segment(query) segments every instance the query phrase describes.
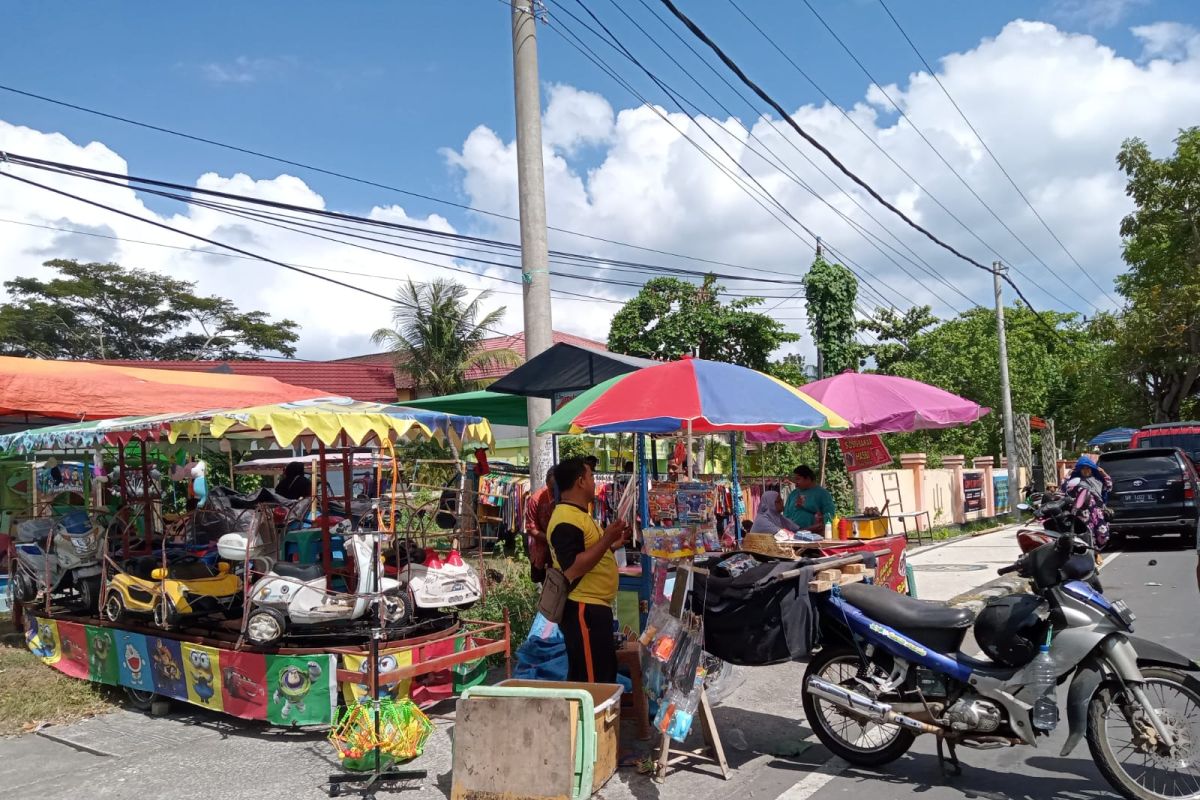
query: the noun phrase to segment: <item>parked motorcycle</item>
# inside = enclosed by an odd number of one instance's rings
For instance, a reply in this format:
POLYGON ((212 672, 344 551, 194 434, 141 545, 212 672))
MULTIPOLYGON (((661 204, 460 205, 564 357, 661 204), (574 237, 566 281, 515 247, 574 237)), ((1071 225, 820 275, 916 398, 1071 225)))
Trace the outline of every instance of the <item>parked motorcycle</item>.
POLYGON ((1077 538, 1068 532, 998 571, 1002 574, 1015 572, 1030 580, 1034 592, 993 599, 976 618, 968 609, 909 598, 877 586, 851 583, 821 597, 824 647, 812 658, 804 679, 803 706, 810 724, 825 746, 849 763, 872 768, 898 759, 921 733, 937 736, 938 756, 947 771, 960 772, 955 749, 959 745, 980 749, 1039 742, 1058 726, 1057 684, 1067 685, 1066 712, 1069 735, 1060 753, 1066 757, 1085 737, 1094 762, 1113 788, 1130 800, 1197 797, 1196 769, 1200 768, 1200 724, 1189 711, 1200 706, 1196 663, 1166 647, 1132 636, 1134 616, 1122 601, 1110 601, 1086 583, 1071 578, 1071 563, 1090 556, 1076 554, 1077 538), (958 651, 971 625, 987 659, 977 659, 958 651))
POLYGON ((72 511, 60 517, 37 518, 25 521, 16 526, 16 534, 12 549, 13 557, 9 564, 10 590, 15 603, 28 604, 44 593, 54 596, 70 595, 79 606, 90 612, 96 611, 99 601, 100 577, 99 546, 100 538, 87 513, 83 511, 72 511))
MULTIPOLYGON (((1017 504, 1018 511, 1033 512, 1034 518, 1042 527, 1021 527, 1016 534, 1021 553, 1029 553, 1043 545, 1052 543, 1065 533, 1070 533, 1086 541, 1088 512, 1076 510, 1075 504, 1083 505, 1085 499, 1078 491, 1073 499, 1066 494, 1059 492, 1048 492, 1028 495, 1029 502, 1017 504)), ((1070 578, 1085 581, 1097 591, 1104 592, 1094 559, 1073 559, 1068 566, 1074 570, 1070 578)), ((1080 544, 1075 547, 1076 555, 1083 555, 1087 550, 1087 544, 1080 544)))

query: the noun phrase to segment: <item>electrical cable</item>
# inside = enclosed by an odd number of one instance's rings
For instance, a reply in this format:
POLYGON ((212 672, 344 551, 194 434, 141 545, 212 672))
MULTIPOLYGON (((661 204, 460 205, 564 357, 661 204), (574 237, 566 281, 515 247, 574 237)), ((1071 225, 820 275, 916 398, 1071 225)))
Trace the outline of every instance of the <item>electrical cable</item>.
MULTIPOLYGON (((717 44, 670 0, 660 0, 677 19, 712 50, 717 56, 738 78, 767 103, 801 136, 824 155, 844 174, 886 208, 928 239, 965 262, 988 273, 994 273, 994 269, 988 267, 953 247, 913 220, 901 210, 887 200, 855 173, 848 168, 826 147, 805 130, 784 110, 780 104, 753 81, 717 44)), ((1001 278, 1012 287, 1017 296, 1026 304, 1040 321, 1064 343, 1057 330, 1045 320, 1007 273, 1002 273, 1001 278)))
MULTIPOLYGON (((1087 305, 1097 306, 1090 302, 1038 255, 1027 244, 996 212, 950 162, 874 77, 863 63, 833 29, 820 13, 814 8, 810 0, 802 0, 806 6, 885 98, 943 164, 980 204, 1004 229, 1016 241, 1044 268, 1066 288, 1087 305)), ((986 245, 997 258, 1010 264, 1015 263, 1010 259, 1006 258, 990 245, 986 245)), ((1067 305, 1080 313, 1084 313, 1080 309, 1067 305)))
POLYGON ((879 0, 880 5, 941 90, 992 160, 1038 221, 1075 265, 1102 294, 1116 306, 1121 306, 1080 263, 1048 224, 1018 185, 959 105, 925 57, 902 26, 884 0, 879 0))

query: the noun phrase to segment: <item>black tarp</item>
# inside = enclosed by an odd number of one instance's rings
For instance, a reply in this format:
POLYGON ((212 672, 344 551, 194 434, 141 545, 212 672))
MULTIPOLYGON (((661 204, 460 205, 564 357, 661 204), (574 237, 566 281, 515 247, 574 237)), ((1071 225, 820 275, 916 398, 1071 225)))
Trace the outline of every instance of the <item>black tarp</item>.
POLYGON ((541 397, 552 399, 557 393, 586 390, 608 379, 659 363, 651 360, 596 350, 569 343, 558 343, 487 387, 489 391, 515 395, 541 397))

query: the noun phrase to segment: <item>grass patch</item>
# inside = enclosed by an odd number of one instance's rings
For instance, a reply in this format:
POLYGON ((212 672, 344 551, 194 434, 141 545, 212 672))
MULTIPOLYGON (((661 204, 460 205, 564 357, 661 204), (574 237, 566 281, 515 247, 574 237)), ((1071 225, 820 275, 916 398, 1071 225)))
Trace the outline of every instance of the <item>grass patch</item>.
POLYGON ((942 541, 997 528, 1004 524, 996 519, 982 519, 968 522, 961 525, 953 525, 936 527, 931 531, 934 541, 942 541))
POLYGON ((44 664, 27 649, 23 633, 14 627, 11 614, 0 614, 0 736, 9 736, 31 731, 40 723, 64 724, 105 712, 116 704, 116 696, 112 690, 89 681, 71 678, 44 664))

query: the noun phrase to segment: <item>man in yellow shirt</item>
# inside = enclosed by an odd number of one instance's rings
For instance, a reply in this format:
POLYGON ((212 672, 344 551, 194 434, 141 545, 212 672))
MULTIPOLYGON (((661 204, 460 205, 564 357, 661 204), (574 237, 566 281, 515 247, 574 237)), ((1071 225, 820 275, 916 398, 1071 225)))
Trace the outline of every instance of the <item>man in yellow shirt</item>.
POLYGON ((616 681, 617 663, 613 632, 613 605, 618 589, 618 570, 613 551, 623 545, 629 531, 628 522, 618 521, 601 530, 588 511, 595 498, 595 483, 592 469, 583 459, 575 458, 561 462, 555 469, 555 483, 559 490, 560 502, 556 505, 548 527, 548 537, 554 566, 564 572, 571 587, 560 624, 567 650, 569 682, 612 683, 616 681))

